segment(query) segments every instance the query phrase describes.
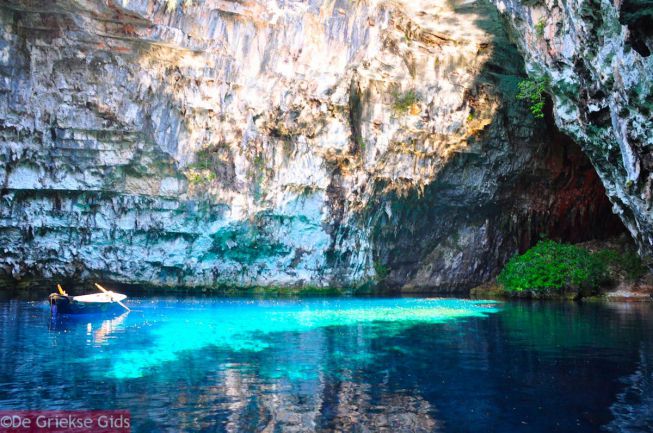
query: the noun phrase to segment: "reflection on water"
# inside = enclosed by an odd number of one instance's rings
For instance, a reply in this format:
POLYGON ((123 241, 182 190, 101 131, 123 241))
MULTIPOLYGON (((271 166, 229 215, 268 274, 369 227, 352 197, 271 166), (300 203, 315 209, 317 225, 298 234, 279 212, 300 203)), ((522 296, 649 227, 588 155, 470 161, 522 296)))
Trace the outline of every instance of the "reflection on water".
POLYGON ((650 306, 513 303, 500 304, 476 301, 411 299, 351 299, 266 301, 223 299, 152 300, 133 301, 134 312, 115 317, 51 322, 44 304, 15 301, 0 303, 0 409, 90 409, 123 408, 131 410, 136 432, 482 432, 623 431, 651 431, 653 424, 653 343, 650 306))
POLYGON ((623 378, 624 390, 617 395, 616 401, 610 408, 615 419, 607 425, 607 430, 613 432, 653 432, 653 364, 651 358, 651 347, 646 348, 642 347, 640 350, 640 360, 634 373, 623 378))

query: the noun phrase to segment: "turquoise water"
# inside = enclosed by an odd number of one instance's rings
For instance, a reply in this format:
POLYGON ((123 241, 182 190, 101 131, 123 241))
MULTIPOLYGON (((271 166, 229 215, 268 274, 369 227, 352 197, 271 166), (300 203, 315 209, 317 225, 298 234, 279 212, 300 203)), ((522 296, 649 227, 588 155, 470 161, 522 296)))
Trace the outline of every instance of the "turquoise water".
POLYGON ((177 300, 155 299, 129 300, 133 312, 115 317, 51 321, 45 303, 20 301, 0 302, 0 409, 130 409, 135 432, 328 432, 333 431, 370 432, 653 431, 653 343, 650 305, 602 305, 511 303, 449 299, 365 299, 343 298, 287 300, 193 298, 177 300))

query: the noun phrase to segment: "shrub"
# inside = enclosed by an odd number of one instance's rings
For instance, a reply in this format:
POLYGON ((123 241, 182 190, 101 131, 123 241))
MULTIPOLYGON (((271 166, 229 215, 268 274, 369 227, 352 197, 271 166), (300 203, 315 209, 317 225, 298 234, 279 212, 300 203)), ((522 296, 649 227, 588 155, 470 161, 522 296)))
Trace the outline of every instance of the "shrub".
POLYGON ((184 173, 190 184, 197 185, 210 183, 217 179, 217 176, 215 172, 216 168, 220 163, 220 161, 216 153, 207 148, 196 151, 196 162, 188 166, 184 173))
POLYGON ((533 79, 525 79, 518 83, 518 88, 517 99, 524 100, 530 102, 529 109, 535 118, 544 118, 545 93, 549 84, 548 78, 544 76, 540 76, 533 79))
POLYGON ((646 273, 647 269, 642 262, 639 256, 633 251, 620 252, 612 249, 607 249, 596 252, 596 255, 605 267, 611 266, 616 268, 624 274, 628 280, 634 281, 638 279, 646 273))
POLYGON ((625 272, 627 277, 632 280, 635 280, 643 276, 648 270, 646 266, 642 263, 641 259, 637 253, 632 251, 631 251, 618 255, 617 264, 625 272))
POLYGON ((543 17, 535 24, 535 27, 536 35, 541 38, 544 34, 544 30, 546 25, 546 22, 543 17))
POLYGON ((199 170, 191 168, 183 172, 190 184, 195 185, 200 185, 210 183, 217 179, 216 174, 208 170, 199 170))
POLYGON ((401 94, 397 92, 393 93, 394 99, 393 107, 396 112, 402 114, 407 113, 412 106, 414 104, 420 99, 415 91, 416 90, 410 90, 405 93, 401 94))
POLYGON ((560 291, 570 288, 597 288, 607 277, 605 267, 601 259, 586 249, 572 245, 559 243, 545 239, 521 255, 517 255, 510 259, 498 277, 498 282, 503 285, 506 290, 516 292, 527 290, 539 292, 554 290, 560 291))
POLYGON ((366 147, 366 144, 364 140, 361 136, 359 136, 356 138, 356 142, 358 146, 360 152, 364 152, 366 147))
POLYGON ((374 267, 376 275, 378 280, 383 280, 388 276, 389 272, 389 268, 381 263, 377 261, 374 261, 374 267))

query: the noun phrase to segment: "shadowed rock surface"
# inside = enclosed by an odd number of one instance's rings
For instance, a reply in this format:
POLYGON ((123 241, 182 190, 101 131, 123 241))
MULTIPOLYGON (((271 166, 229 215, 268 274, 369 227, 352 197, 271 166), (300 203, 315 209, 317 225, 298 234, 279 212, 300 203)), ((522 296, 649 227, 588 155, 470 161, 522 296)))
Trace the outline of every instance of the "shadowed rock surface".
POLYGON ((604 236, 620 231, 595 172, 581 151, 549 122, 533 120, 524 104, 515 102, 516 85, 523 74, 523 60, 507 38, 495 8, 486 2, 406 1, 328 1, 298 2, 205 0, 169 12, 161 1, 10 0, 0 4, 0 180, 3 189, 0 204, 0 270, 4 286, 27 285, 54 278, 85 279, 98 278, 121 283, 200 287, 223 285, 352 286, 377 283, 407 291, 462 290, 492 278, 511 254, 532 244, 543 233, 573 241, 604 236))

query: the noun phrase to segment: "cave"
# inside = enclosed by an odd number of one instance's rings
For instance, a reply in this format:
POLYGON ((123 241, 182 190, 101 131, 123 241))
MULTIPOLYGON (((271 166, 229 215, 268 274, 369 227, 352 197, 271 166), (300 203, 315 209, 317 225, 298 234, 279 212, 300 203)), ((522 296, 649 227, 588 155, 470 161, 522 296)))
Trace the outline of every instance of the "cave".
MULTIPOLYGON (((553 117, 551 100, 546 100, 544 121, 538 123, 536 136, 529 140, 512 137, 507 152, 493 162, 487 162, 488 154, 482 155, 484 146, 493 148, 491 137, 504 127, 506 120, 498 116, 489 128, 480 150, 456 155, 442 171, 437 179, 422 192, 380 198, 391 211, 385 211, 384 204, 376 201, 372 236, 376 260, 390 271, 383 283, 391 289, 412 292, 432 291, 453 293, 460 292, 493 279, 514 254, 523 253, 541 240, 548 239, 571 244, 620 238, 620 242, 631 242, 622 221, 612 212, 612 205, 594 167, 579 145, 556 127, 553 117), (461 173, 482 173, 492 166, 497 178, 485 178, 482 182, 495 181, 498 185, 491 200, 487 200, 485 187, 476 176, 461 177, 461 173), (515 171, 516 160, 525 165, 515 171)), ((376 186, 383 192, 388 185, 376 186)))
POLYGON ((630 43, 631 47, 643 57, 649 57, 653 49, 653 1, 649 0, 624 0, 621 6, 620 13, 620 23, 628 27, 630 34, 627 42, 630 43))
MULTIPOLYGON (((595 169, 587 156, 576 142, 557 128, 553 115, 551 99, 547 98, 544 113, 544 120, 547 126, 549 146, 543 153, 543 161, 551 173, 557 173, 550 181, 549 187, 555 192, 554 200, 547 211, 538 215, 537 221, 531 227, 531 231, 561 242, 576 243, 594 239, 602 240, 626 234, 626 229, 619 217, 613 213, 611 204, 604 187, 595 169)), ((527 236, 521 246, 522 251, 537 241, 537 237, 527 236)), ((532 177, 527 183, 526 189, 534 192, 537 188, 538 180, 532 177)))

